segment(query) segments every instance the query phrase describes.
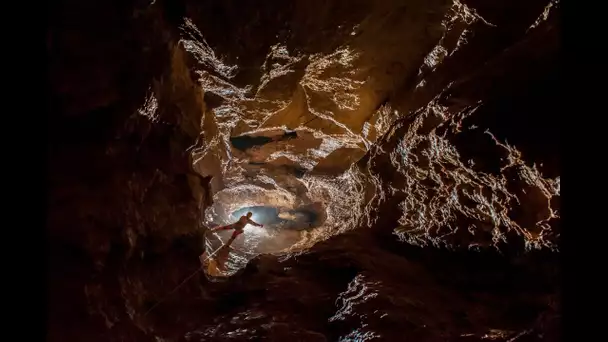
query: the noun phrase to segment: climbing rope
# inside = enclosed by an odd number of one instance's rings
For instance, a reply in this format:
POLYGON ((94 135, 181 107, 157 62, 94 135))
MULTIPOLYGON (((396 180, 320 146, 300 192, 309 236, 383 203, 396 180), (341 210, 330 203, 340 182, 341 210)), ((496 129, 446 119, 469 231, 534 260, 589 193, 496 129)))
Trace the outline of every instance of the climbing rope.
MULTIPOLYGON (((167 295, 155 304, 148 310, 145 312, 144 317, 160 304, 170 297, 174 293, 189 280, 202 270, 202 266, 186 278, 176 287, 167 295)), ((221 249, 224 245, 223 242, 220 247, 210 254, 203 260, 202 259, 201 264, 205 262, 221 249)), ((235 250, 245 254, 256 254, 256 252, 247 252, 233 247, 229 247, 235 250)), ((214 234, 222 243, 223 241, 217 234, 214 234)))
MULTIPOLYGON (((151 307, 144 315, 144 317, 156 307, 167 299, 189 280, 202 270, 202 266, 193 273, 185 279, 167 295, 151 307)), ((204 259, 201 263, 203 263, 213 256, 216 252, 220 250, 223 246, 221 246, 204 259)))

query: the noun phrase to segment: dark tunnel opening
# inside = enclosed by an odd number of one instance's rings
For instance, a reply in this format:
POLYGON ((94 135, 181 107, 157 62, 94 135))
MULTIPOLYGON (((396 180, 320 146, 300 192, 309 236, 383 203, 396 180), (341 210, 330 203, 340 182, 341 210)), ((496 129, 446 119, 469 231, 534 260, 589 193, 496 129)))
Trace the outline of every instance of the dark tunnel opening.
POLYGON ((482 170, 495 174, 500 173, 501 164, 499 160, 492 159, 492 155, 499 155, 504 153, 501 148, 491 142, 492 138, 484 133, 487 129, 499 140, 513 146, 523 154, 524 158, 538 164, 538 168, 545 176, 553 178, 559 176, 559 151, 560 131, 557 127, 556 113, 560 112, 559 108, 560 104, 555 98, 559 92, 559 83, 558 60, 553 59, 526 76, 520 83, 502 91, 502 97, 488 100, 478 111, 463 121, 463 127, 468 128, 454 140, 464 160, 474 158, 476 163, 484 163, 482 170), (477 145, 466 144, 472 136, 478 136, 479 141, 486 141, 477 145))
POLYGON ((297 132, 293 131, 287 131, 283 133, 285 134, 270 137, 264 136, 255 136, 243 135, 229 138, 233 147, 242 151, 245 151, 253 147, 262 146, 271 142, 276 141, 282 141, 297 138, 297 132))

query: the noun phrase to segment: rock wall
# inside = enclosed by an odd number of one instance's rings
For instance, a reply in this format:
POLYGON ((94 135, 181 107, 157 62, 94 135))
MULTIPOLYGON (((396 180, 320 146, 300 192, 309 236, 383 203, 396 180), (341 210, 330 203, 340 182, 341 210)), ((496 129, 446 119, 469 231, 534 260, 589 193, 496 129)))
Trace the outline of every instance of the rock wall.
POLYGON ((70 2, 54 11, 49 32, 51 103, 49 158, 48 240, 49 244, 49 341, 148 339, 142 331, 130 323, 132 300, 121 295, 130 284, 123 265, 133 258, 147 262, 151 259, 174 254, 179 240, 191 247, 186 253, 194 261, 203 246, 199 229, 201 212, 211 200, 210 179, 195 172, 189 150, 201 131, 201 120, 206 110, 203 100, 204 90, 194 83, 190 70, 185 66, 185 52, 178 42, 170 9, 159 5, 96 3, 91 7, 70 2))
POLYGON ((499 29, 502 18, 493 19, 497 24, 490 23, 477 14, 471 14, 469 27, 482 26, 477 29, 466 28, 466 22, 454 21, 452 28, 459 31, 462 44, 452 44, 451 50, 445 48, 447 38, 456 35, 450 28, 428 58, 434 57, 434 51, 444 51, 443 60, 430 71, 421 71, 417 85, 406 90, 386 105, 397 110, 409 110, 410 114, 396 123, 359 164, 371 176, 367 199, 367 224, 390 231, 394 228, 401 239, 413 244, 477 248, 493 247, 510 249, 558 248, 560 183, 558 159, 559 138, 556 132, 555 115, 559 110, 555 100, 557 89, 559 34, 557 23, 557 4, 550 3, 538 19, 529 16, 527 24, 523 20, 501 47, 494 46, 506 29, 499 29), (471 69, 469 60, 477 60, 477 68, 471 69), (426 103, 412 110, 412 103, 426 103), (459 76, 456 71, 469 70, 459 76), (474 37, 467 41, 464 34, 474 37))

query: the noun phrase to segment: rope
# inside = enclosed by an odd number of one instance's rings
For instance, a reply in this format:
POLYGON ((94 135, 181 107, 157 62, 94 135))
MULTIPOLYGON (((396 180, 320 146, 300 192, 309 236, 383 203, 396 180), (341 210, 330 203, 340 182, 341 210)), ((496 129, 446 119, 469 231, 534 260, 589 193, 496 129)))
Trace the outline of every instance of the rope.
MULTIPOLYGON (((202 266, 194 272, 185 279, 167 295, 155 304, 148 310, 145 312, 144 317, 160 304, 170 297, 174 293, 183 285, 189 280, 202 270, 202 266)), ((203 263, 213 256, 217 252, 224 246, 223 241, 215 232, 214 234, 223 244, 217 249, 206 257, 202 262, 203 263)), ((229 247, 235 250, 241 252, 245 254, 249 253, 252 254, 257 254, 254 252, 247 252, 233 247, 229 247)))
MULTIPOLYGON (((184 280, 175 288, 167 295, 150 308, 144 315, 144 317, 156 307, 167 299, 189 280, 202 270, 202 266, 201 268, 199 268, 193 273, 184 280)), ((207 260, 223 247, 224 246, 221 246, 203 260, 203 262, 207 260)))
POLYGON ((303 124, 301 125, 304 126, 314 120, 319 118, 319 116, 315 116, 315 117, 309 120, 303 124))
MULTIPOLYGON (((245 251, 241 249, 234 247, 230 246, 230 247, 232 250, 240 252, 244 254, 261 254, 256 252, 245 251)), ((220 242, 222 245, 220 248, 226 243, 223 240, 217 233, 213 232, 213 236, 217 238, 220 242)))

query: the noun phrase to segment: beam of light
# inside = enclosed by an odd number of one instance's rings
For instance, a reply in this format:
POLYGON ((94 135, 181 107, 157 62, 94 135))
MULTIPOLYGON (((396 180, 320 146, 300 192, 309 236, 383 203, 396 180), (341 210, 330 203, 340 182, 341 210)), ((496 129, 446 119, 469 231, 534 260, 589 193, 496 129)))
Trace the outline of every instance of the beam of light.
POLYGON ((253 210, 252 208, 252 215, 251 220, 253 220, 255 222, 263 224, 263 223, 259 221, 265 221, 264 218, 265 218, 263 214, 256 210, 253 210))
MULTIPOLYGON (((248 224, 244 227, 245 237, 245 244, 250 244, 257 245, 261 239, 270 237, 270 235, 266 229, 266 227, 258 227, 248 224)), ((231 213, 231 219, 234 221, 238 220, 242 215, 246 215, 248 211, 252 213, 251 220, 257 223, 266 225, 271 219, 267 217, 268 215, 262 210, 257 210, 254 208, 250 208, 246 211, 242 211, 244 208, 231 213)))
POLYGON ((264 228, 249 225, 244 228, 245 234, 247 234, 247 236, 264 237, 269 237, 268 231, 264 228))
MULTIPOLYGON (((244 230, 246 234, 251 235, 258 237, 269 237, 268 231, 264 228, 254 226, 249 224, 245 226, 244 230)), ((251 209, 252 215, 251 220, 257 223, 261 224, 265 224, 268 220, 268 219, 264 213, 253 209, 251 209)))

